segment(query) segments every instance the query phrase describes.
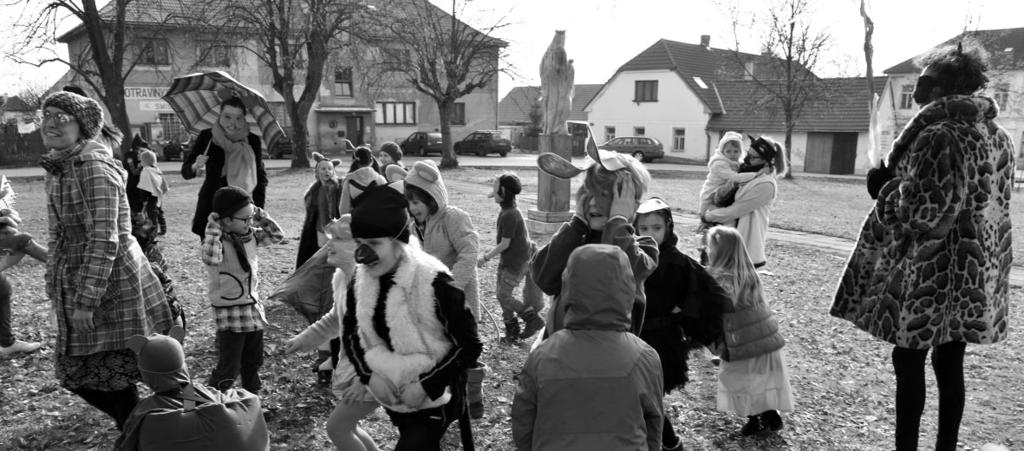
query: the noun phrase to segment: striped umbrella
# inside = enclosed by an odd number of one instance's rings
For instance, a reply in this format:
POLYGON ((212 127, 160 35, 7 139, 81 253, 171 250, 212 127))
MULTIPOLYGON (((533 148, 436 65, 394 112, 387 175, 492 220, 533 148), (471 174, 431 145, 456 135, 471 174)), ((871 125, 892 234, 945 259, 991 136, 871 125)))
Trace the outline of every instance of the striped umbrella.
POLYGON ((221 70, 212 72, 191 74, 175 78, 171 86, 162 99, 169 103, 185 127, 189 132, 196 134, 205 129, 212 127, 220 112, 219 106, 222 101, 231 97, 239 97, 246 106, 248 113, 258 124, 266 148, 272 147, 275 141, 284 136, 284 132, 271 111, 264 97, 257 92, 240 83, 221 70))

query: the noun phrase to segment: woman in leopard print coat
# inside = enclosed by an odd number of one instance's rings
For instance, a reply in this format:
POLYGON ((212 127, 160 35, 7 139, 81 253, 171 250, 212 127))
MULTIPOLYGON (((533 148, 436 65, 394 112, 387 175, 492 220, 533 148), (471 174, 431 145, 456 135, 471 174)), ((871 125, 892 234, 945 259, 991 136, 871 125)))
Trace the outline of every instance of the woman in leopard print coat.
POLYGON ((973 95, 987 83, 984 49, 948 47, 938 49, 918 61, 923 68, 913 98, 922 107, 894 143, 886 165, 869 175, 869 187, 881 185, 873 211, 867 217, 836 294, 830 314, 849 321, 878 338, 895 345, 892 358, 897 380, 896 449, 917 449, 918 427, 925 400, 924 365, 929 348, 941 398, 936 449, 955 449, 964 402, 963 357, 966 343, 991 344, 1006 338, 1009 277, 1012 258, 1009 215, 1014 153, 1009 135, 993 121, 999 110, 993 99, 973 95))

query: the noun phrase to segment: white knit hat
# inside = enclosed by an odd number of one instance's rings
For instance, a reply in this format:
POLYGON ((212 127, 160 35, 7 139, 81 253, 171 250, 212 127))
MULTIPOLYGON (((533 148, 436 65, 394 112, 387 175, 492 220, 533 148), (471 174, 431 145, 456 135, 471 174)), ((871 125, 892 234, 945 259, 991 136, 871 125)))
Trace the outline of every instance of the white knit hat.
POLYGON ((422 160, 416 162, 409 170, 405 180, 408 185, 414 186, 428 193, 438 205, 439 210, 445 208, 448 203, 448 198, 447 189, 444 183, 439 170, 434 161, 430 160, 422 160))

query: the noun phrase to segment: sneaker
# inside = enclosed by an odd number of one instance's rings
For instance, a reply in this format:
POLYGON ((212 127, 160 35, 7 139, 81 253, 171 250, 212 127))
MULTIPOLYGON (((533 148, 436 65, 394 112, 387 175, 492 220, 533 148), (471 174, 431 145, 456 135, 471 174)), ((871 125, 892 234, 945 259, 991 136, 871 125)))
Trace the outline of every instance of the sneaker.
POLYGON ((0 345, 0 356, 7 356, 18 352, 27 353, 31 353, 36 351, 41 348, 42 344, 35 342, 28 342, 17 340, 12 345, 5 347, 0 345))
POLYGON ((781 430, 784 426, 783 421, 778 411, 774 410, 769 410, 761 414, 762 419, 765 424, 771 431, 775 432, 781 430))
POLYGON ((762 434, 770 430, 762 419, 761 415, 755 415, 753 416, 748 416, 748 421, 744 427, 740 431, 742 435, 746 436, 762 434))
POLYGON ((535 312, 531 311, 524 314, 523 319, 525 322, 525 327, 520 337, 520 338, 524 340, 528 339, 545 327, 545 321, 535 312))

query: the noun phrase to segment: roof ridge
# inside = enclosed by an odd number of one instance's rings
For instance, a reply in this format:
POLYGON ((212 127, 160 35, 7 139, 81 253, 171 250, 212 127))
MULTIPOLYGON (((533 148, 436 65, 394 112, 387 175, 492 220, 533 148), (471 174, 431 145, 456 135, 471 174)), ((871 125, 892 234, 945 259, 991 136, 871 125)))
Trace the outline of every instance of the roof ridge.
POLYGON ((667 41, 669 40, 662 38, 658 40, 662 45, 665 52, 668 56, 669 61, 673 69, 679 70, 679 66, 676 62, 673 56, 671 51, 668 46, 667 41))

